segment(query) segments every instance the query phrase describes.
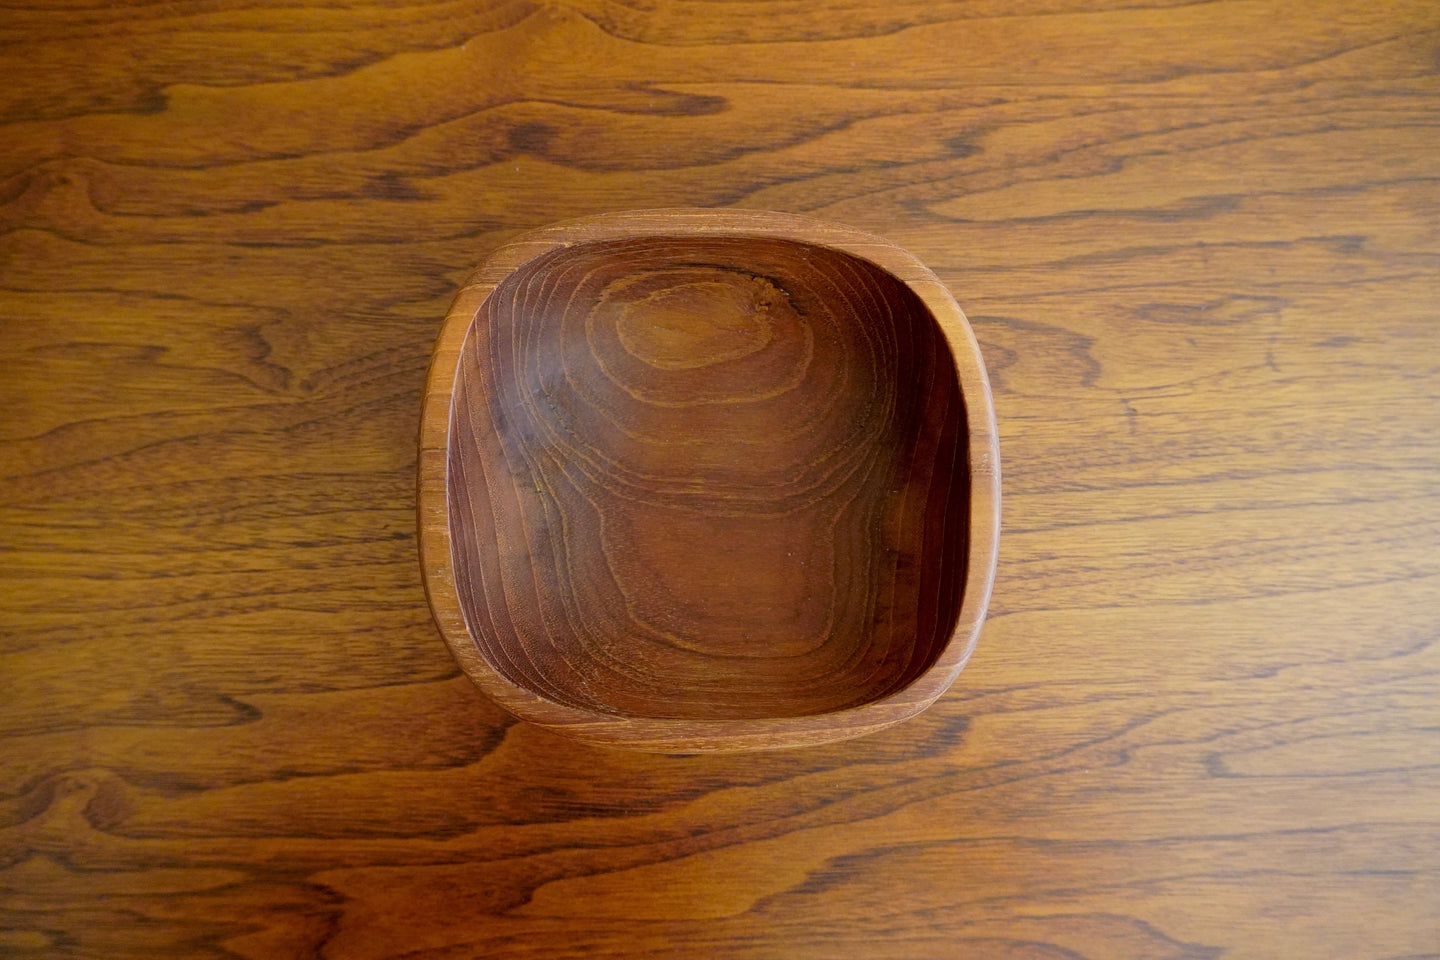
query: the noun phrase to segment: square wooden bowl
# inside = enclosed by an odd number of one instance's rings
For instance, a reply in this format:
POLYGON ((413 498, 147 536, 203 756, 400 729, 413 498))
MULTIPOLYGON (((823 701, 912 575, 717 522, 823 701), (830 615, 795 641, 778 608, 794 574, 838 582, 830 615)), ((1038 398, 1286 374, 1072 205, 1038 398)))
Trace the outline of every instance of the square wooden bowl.
POLYGON ((585 741, 663 752, 755 749, 813 744, 864 734, 914 716, 949 687, 973 649, 993 582, 999 524, 998 455, 989 387, 973 332, 946 288, 913 256, 880 238, 843 226, 790 215, 728 210, 657 210, 589 217, 539 229, 495 251, 460 290, 439 334, 424 401, 419 468, 419 540, 426 590, 436 619, 459 664, 487 695, 521 718, 585 741))

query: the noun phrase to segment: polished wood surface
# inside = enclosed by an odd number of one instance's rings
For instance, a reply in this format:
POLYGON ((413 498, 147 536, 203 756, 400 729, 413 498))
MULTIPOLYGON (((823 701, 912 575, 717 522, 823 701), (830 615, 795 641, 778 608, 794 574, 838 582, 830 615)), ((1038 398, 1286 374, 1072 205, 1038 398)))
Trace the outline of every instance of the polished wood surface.
POLYGON ((994 579, 998 530, 999 464, 992 398, 973 330, 941 282, 915 258, 886 240, 846 226, 788 214, 696 208, 615 213, 571 220, 528 233, 494 252, 463 285, 438 336, 422 414, 417 493, 421 563, 428 599, 456 660, 490 697, 525 721, 589 742, 666 753, 810 746, 873 732, 917 714, 948 688, 972 652, 994 579))
POLYGON ((1064 0, 295 4, 217 0, 105 5, 78 2, 5 9, 0 94, 0 557, 0 953, 55 957, 552 957, 1419 958, 1440 945, 1440 370, 1440 14, 1432 1, 1144 3, 1064 0), (977 651, 954 688, 920 717, 856 741, 762 754, 673 758, 585 746, 506 717, 460 674, 431 622, 415 557, 415 452, 427 361, 447 305, 475 263, 526 229, 571 216, 656 205, 775 209, 845 222, 895 241, 937 272, 974 324, 993 382, 1004 467, 1005 526, 993 600, 977 651))

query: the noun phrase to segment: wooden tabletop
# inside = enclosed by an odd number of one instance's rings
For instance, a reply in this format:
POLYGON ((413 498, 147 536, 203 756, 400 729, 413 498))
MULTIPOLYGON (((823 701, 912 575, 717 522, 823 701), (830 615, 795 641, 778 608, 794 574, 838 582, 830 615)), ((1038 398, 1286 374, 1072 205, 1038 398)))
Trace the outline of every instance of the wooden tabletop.
POLYGON ((65 1, 0 14, 0 811, 0 954, 92 958, 985 958, 989 960, 1436 957, 1440 943, 1440 8, 1417 2, 1032 0, 589 0, 331 4, 244 0, 65 1), (685 205, 787 210, 845 222, 896 241, 934 269, 972 319, 995 387, 1005 492, 999 575, 977 654, 952 690, 921 717, 860 740, 784 753, 658 757, 581 745, 508 718, 460 675, 430 618, 415 557, 414 452, 426 364, 448 302, 475 263, 522 230, 572 215, 685 205))

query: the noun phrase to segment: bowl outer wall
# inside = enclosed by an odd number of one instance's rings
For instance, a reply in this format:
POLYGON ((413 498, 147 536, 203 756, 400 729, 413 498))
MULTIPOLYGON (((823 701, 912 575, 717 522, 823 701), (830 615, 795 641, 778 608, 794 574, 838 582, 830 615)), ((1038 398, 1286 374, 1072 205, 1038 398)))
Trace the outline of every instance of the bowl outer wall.
POLYGON ((945 285, 913 255, 887 240, 844 225, 795 215, 757 211, 679 208, 604 214, 555 223, 527 233, 499 247, 471 274, 453 301, 437 338, 423 398, 417 480, 418 544, 425 592, 437 625, 459 665, 488 697, 519 718, 585 742, 667 753, 756 750, 810 745, 865 735, 919 714, 951 686, 975 647, 991 593, 998 554, 1000 495, 999 454, 992 395, 980 350, 968 321, 945 285), (918 295, 937 322, 953 356, 966 415, 969 492, 967 560, 961 608, 953 631, 936 661, 909 685, 876 701, 824 714, 769 719, 693 720, 607 715, 556 703, 510 681, 484 660, 466 625, 454 579, 446 483, 453 388, 464 341, 486 297, 509 274, 528 261, 558 248, 596 241, 667 235, 782 239, 834 249, 869 262, 897 277, 918 295))

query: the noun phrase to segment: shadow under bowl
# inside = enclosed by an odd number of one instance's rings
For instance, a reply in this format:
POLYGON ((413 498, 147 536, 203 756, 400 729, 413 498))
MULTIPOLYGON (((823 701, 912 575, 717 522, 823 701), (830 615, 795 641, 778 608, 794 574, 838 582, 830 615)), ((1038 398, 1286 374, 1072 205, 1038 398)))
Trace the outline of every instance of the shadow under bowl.
POLYGON ((488 695, 518 716, 586 741, 673 752, 796 746, 856 736, 918 714, 951 684, 973 647, 993 578, 998 522, 998 462, 989 389, 973 335, 947 290, 916 259, 890 243, 845 227, 786 215, 714 210, 671 210, 609 215, 554 225, 505 246, 481 267, 457 297, 437 343, 421 428, 420 540, 427 591, 442 632, 461 665, 488 695))

